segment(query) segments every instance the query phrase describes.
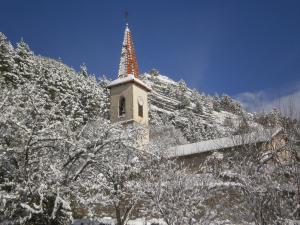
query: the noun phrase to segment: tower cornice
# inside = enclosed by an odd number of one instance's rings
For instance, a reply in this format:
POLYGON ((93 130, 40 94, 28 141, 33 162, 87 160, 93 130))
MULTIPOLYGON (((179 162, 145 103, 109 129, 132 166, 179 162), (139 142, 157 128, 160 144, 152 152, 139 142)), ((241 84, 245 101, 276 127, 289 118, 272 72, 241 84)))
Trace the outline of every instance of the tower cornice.
POLYGON ((152 89, 139 79, 137 79, 134 75, 130 74, 129 75, 125 77, 119 78, 113 81, 107 86, 109 89, 115 86, 122 85, 126 83, 134 83, 147 91, 150 92, 152 91, 152 89))

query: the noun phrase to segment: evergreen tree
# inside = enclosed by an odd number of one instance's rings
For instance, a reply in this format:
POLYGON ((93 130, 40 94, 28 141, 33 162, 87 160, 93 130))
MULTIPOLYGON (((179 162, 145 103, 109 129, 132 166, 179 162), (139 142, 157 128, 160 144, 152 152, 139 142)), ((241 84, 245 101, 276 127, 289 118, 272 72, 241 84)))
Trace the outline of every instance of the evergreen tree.
POLYGON ((178 84, 178 86, 176 91, 176 95, 179 102, 178 107, 178 109, 183 109, 189 106, 190 106, 190 100, 186 95, 187 88, 186 83, 182 80, 180 80, 178 84))
POLYGON ((195 108, 194 111, 198 114, 203 114, 203 107, 200 101, 201 100, 196 100, 195 104, 195 108))
POLYGON ((158 70, 153 68, 153 69, 150 70, 149 74, 154 77, 159 76, 159 71, 158 70))
POLYGON ((80 74, 86 77, 88 76, 87 66, 83 63, 80 67, 80 74))
POLYGON ((17 47, 15 50, 16 54, 15 55, 15 61, 17 65, 15 72, 17 75, 18 73, 19 82, 23 83, 26 81, 23 79, 31 79, 33 78, 35 74, 33 69, 35 65, 35 61, 33 52, 32 52, 27 44, 22 39, 18 44, 17 42, 17 47))
POLYGON ((13 72, 14 68, 14 51, 13 47, 4 34, 0 32, 0 84, 2 85, 4 84, 9 85, 13 85, 17 77, 13 72))
POLYGON ((220 100, 218 95, 215 95, 213 98, 213 110, 219 112, 220 112, 221 108, 221 105, 220 100))
POLYGON ((242 110, 241 105, 237 102, 235 102, 232 98, 227 95, 223 95, 221 99, 220 105, 223 110, 226 111, 231 112, 235 114, 239 114, 242 110))

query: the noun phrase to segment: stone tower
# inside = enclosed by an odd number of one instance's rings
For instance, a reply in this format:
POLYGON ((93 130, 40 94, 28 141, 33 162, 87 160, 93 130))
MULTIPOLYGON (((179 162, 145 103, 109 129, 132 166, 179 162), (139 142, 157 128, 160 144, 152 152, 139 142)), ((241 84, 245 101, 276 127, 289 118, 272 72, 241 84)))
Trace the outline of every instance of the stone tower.
POLYGON ((126 25, 124 37, 122 48, 121 57, 119 68, 118 78, 110 83, 108 86, 110 90, 110 118, 111 122, 122 122, 125 124, 137 124, 142 125, 148 129, 148 94, 151 90, 146 84, 139 79, 139 74, 137 61, 134 47, 131 32, 127 23, 126 25))

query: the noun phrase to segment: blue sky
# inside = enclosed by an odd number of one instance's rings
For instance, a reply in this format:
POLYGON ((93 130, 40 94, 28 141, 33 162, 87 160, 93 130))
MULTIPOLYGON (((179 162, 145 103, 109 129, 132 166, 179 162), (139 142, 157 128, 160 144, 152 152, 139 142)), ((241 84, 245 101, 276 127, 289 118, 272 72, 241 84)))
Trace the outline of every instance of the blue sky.
POLYGON ((0 16, 0 31, 5 33, 13 44, 23 37, 35 53, 54 58, 61 57, 62 61, 78 70, 79 66, 84 62, 88 67, 89 72, 99 75, 106 75, 112 78, 116 77, 118 66, 125 23, 123 14, 126 8, 129 12, 129 22, 133 35, 140 71, 144 72, 156 68, 162 73, 176 80, 183 79, 192 87, 210 94, 219 93, 226 93, 237 98, 250 108, 255 107, 252 103, 254 97, 270 104, 274 100, 300 93, 300 0, 294 0, 244 0, 209 0, 205 1, 195 0, 155 0, 151 1, 141 0, 53 0, 49 1, 31 0, 0 0, 1 11, 0 16))

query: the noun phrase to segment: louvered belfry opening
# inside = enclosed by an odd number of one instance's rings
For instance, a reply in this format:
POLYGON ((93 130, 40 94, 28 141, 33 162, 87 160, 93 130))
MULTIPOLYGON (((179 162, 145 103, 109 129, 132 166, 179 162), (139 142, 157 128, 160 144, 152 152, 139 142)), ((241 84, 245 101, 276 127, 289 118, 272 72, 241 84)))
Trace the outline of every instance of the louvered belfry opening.
POLYGON ((123 43, 120 62, 119 69, 118 77, 120 78, 132 75, 136 78, 140 77, 139 76, 139 73, 137 60, 134 46, 131 32, 127 23, 125 30, 124 38, 123 43))

